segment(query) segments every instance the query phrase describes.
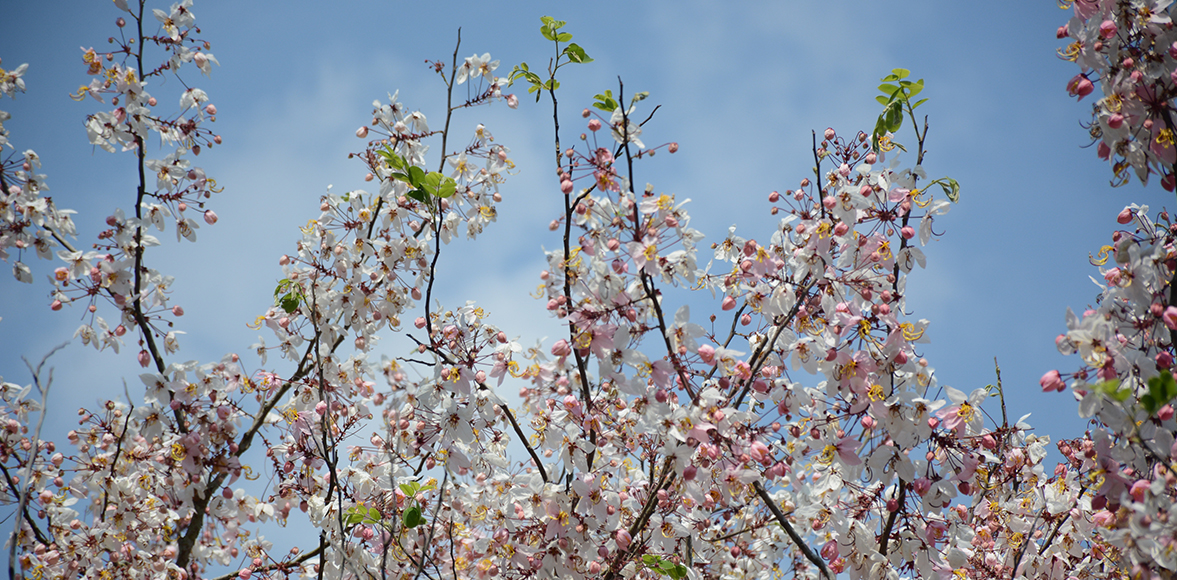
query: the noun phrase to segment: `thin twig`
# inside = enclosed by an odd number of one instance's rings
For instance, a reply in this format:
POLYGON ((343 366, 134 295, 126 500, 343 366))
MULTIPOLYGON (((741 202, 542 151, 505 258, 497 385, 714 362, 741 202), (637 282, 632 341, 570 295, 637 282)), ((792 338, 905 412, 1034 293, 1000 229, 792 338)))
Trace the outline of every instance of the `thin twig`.
MULTIPOLYGON (((55 347, 44 356, 35 369, 28 360, 22 358, 31 372, 33 384, 41 395, 41 402, 38 420, 33 436, 31 448, 22 479, 25 488, 18 493, 20 498, 17 513, 23 515, 32 525, 32 521, 26 510, 32 489, 32 469, 39 453, 40 434, 46 413, 46 406, 49 392, 53 379, 53 372, 50 368, 47 380, 42 388, 40 377, 43 368, 49 358, 58 351, 65 347, 68 343, 64 343, 55 347)), ((8 571, 10 580, 15 580, 16 548, 20 544, 19 539, 22 519, 17 516, 10 542, 9 561, 8 571)), ((42 536, 38 532, 38 540, 42 536)), ((32 528, 37 531, 35 524, 32 528)))

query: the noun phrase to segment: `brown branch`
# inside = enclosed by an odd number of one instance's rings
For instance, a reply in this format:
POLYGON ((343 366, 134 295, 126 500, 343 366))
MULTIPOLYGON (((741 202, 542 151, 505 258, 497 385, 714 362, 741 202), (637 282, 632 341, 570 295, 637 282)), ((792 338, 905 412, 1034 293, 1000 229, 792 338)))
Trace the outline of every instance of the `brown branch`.
POLYGON ((888 554, 890 537, 895 523, 901 509, 903 509, 906 498, 906 483, 900 478, 898 496, 897 501, 898 507, 895 511, 891 512, 881 534, 879 552, 885 558, 888 554))
MULTIPOLYGON (((258 568, 251 568, 252 573, 263 573, 273 571, 278 571, 287 572, 291 566, 296 566, 322 553, 322 545, 312 550, 301 555, 296 559, 286 562, 279 562, 258 568)), ((211 580, 232 580, 239 577, 239 572, 231 572, 211 580)), ((320 562, 319 569, 323 568, 320 562)))
POLYGON ((785 516, 760 482, 755 480, 753 486, 758 495, 764 502, 790 538, 808 560, 820 569, 823 575, 830 580, 834 580, 834 576, 820 556, 813 551, 793 528, 785 516))
POLYGON ((513 428, 528 452, 539 471, 542 479, 545 483, 549 483, 548 476, 538 455, 528 441, 526 436, 521 429, 509 408, 505 404, 500 406, 513 428))
POLYGON ((659 480, 658 485, 651 488, 647 500, 640 513, 638 518, 630 527, 628 531, 632 542, 625 550, 619 550, 603 580, 614 580, 620 572, 629 556, 640 543, 636 539, 644 530, 654 512, 658 500, 657 492, 669 486, 677 475, 673 470, 673 457, 667 457, 663 465, 663 473, 659 480))

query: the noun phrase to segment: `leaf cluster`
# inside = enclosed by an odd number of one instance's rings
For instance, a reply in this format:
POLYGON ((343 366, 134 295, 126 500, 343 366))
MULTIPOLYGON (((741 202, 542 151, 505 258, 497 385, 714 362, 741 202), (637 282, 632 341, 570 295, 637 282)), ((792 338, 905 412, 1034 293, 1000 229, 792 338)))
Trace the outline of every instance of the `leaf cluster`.
MULTIPOLYGON (((1150 417, 1154 415, 1163 407, 1177 397, 1177 381, 1169 371, 1166 370, 1148 380, 1148 391, 1139 397, 1139 404, 1150 417)), ((1134 395, 1133 389, 1129 387, 1122 387, 1119 379, 1114 379, 1094 384, 1094 390, 1122 405, 1134 395)))
POLYGON ((513 85, 516 80, 522 78, 529 83, 528 93, 536 93, 536 101, 538 102, 543 91, 553 91, 559 88, 560 84, 555 78, 555 73, 560 67, 570 63, 584 64, 593 61, 579 45, 569 42, 573 37, 572 33, 558 31, 568 23, 545 15, 541 19, 542 25, 540 31, 544 38, 555 43, 557 51, 557 57, 549 68, 549 78, 545 81, 537 74, 531 70, 525 61, 514 67, 509 77, 509 85, 513 85), (561 51, 560 43, 568 43, 561 51))
POLYGON ((687 569, 684 565, 666 560, 657 555, 647 554, 642 557, 643 563, 647 568, 661 576, 668 576, 673 580, 680 580, 686 577, 687 573, 687 569))
POLYGON ((878 88, 882 94, 875 98, 884 108, 877 121, 876 126, 872 134, 872 146, 875 151, 879 151, 879 139, 888 132, 895 133, 901 128, 905 112, 914 115, 914 109, 926 102, 926 98, 913 103, 909 100, 922 92, 924 85, 924 80, 913 81, 905 80, 910 74, 909 70, 900 68, 892 69, 892 74, 886 76, 881 79, 882 83, 878 88))
POLYGON ((427 172, 423 169, 408 163, 405 159, 394 152, 389 146, 378 152, 395 171, 391 174, 392 178, 410 185, 413 189, 405 195, 423 203, 432 198, 449 198, 455 193, 457 185, 455 180, 438 172, 427 172))
MULTIPOLYGON (((598 94, 594 96, 594 100, 593 107, 606 112, 611 113, 620 108, 620 105, 613 95, 611 90, 605 90, 603 94, 598 94)), ((631 99, 631 106, 645 99, 649 96, 649 92, 644 91, 635 93, 631 99)))
POLYGON ((295 312, 301 303, 306 301, 301 285, 294 281, 289 279, 281 279, 274 293, 275 301, 275 305, 279 306, 288 314, 295 312))

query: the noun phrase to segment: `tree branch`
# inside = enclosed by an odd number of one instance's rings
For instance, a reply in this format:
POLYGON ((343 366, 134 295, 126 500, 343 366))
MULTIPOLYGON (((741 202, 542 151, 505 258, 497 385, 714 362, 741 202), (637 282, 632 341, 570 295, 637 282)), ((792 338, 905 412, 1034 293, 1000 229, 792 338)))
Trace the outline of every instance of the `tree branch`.
POLYGON ((808 560, 820 569, 823 575, 830 580, 834 580, 834 576, 820 556, 813 551, 793 528, 777 505, 760 482, 756 480, 753 484, 754 489, 764 502, 790 538, 808 560))

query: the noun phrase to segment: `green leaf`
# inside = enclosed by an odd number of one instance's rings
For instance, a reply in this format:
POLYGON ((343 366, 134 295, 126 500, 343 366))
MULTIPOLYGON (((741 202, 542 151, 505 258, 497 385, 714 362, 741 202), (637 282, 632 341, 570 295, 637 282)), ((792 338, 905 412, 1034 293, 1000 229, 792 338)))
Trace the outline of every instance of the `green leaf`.
POLYGON ((346 521, 347 525, 352 525, 363 524, 368 525, 382 522, 382 515, 378 509, 362 506, 355 506, 345 511, 346 521))
POLYGON ((389 165, 395 169, 403 169, 406 163, 403 158, 395 153, 390 146, 386 146, 385 149, 381 150, 378 152, 385 160, 389 165))
POLYGON ((1132 396, 1132 390, 1128 388, 1120 388, 1120 382, 1117 378, 1112 380, 1106 381, 1094 385, 1095 390, 1116 401, 1122 403, 1132 396))
POLYGON ((917 108, 928 100, 929 99, 925 98, 917 102, 912 105, 912 109, 913 109, 917 108))
POLYGON ((668 574, 675 580, 681 580, 687 576, 687 569, 684 565, 676 564, 673 570, 668 574))
POLYGON ((642 92, 638 92, 634 94, 631 100, 631 104, 639 102, 649 97, 649 92, 644 91, 642 92))
POLYGON ((578 63, 587 63, 593 61, 580 46, 574 43, 570 43, 565 49, 564 52, 569 58, 571 62, 578 63))
POLYGON ((880 95, 875 97, 877 102, 882 105, 886 106, 890 101, 890 99, 889 99, 885 96, 880 95))
POLYGON ((289 314, 295 312, 298 308, 300 300, 299 300, 298 296, 292 293, 286 295, 280 300, 279 305, 285 312, 289 314))
POLYGON ((425 169, 415 166, 408 167, 408 175, 409 183, 414 186, 419 188, 426 175, 425 169))
POLYGON ((455 180, 449 177, 444 177, 441 183, 439 184, 436 195, 440 198, 447 198, 452 196, 456 191, 457 186, 455 180))
POLYGON ((658 555, 647 554, 642 556, 643 563, 648 567, 652 567, 656 566, 662 560, 658 555))
POLYGON ((421 508, 415 505, 405 510, 402 520, 404 526, 411 529, 425 523, 421 508))
POLYGON ((907 69, 900 68, 892 69, 892 73, 896 78, 896 80, 905 78, 910 75, 910 71, 907 69))
POLYGON ((550 26, 554 30, 561 28, 567 24, 566 21, 561 21, 549 16, 541 16, 541 22, 546 26, 550 26))
POLYGON ((568 33, 560 33, 556 35, 556 41, 561 42, 566 42, 570 41, 573 37, 572 33, 568 33))
POLYGON ((958 182, 955 179, 947 178, 939 183, 948 199, 954 203, 959 203, 960 187, 958 182))
POLYGON ((545 39, 553 41, 557 40, 555 34, 549 26, 545 25, 541 27, 541 33, 545 39))
POLYGON ((597 101, 593 105, 594 107, 600 110, 611 113, 619 107, 619 105, 613 97, 611 90, 607 90, 602 94, 598 94, 593 97, 597 101))
POLYGON ((1177 396, 1177 382, 1168 371, 1162 371, 1161 375, 1151 378, 1148 382, 1149 392, 1140 397, 1140 401, 1145 410, 1151 415, 1155 414, 1159 410, 1177 396))
POLYGON ((418 201, 424 203, 428 201, 429 197, 428 193, 421 189, 416 189, 408 192, 406 196, 410 198, 418 201))
POLYGON ((894 85, 885 83, 879 86, 878 89, 881 92, 886 95, 894 95, 898 90, 899 92, 899 87, 894 85))

